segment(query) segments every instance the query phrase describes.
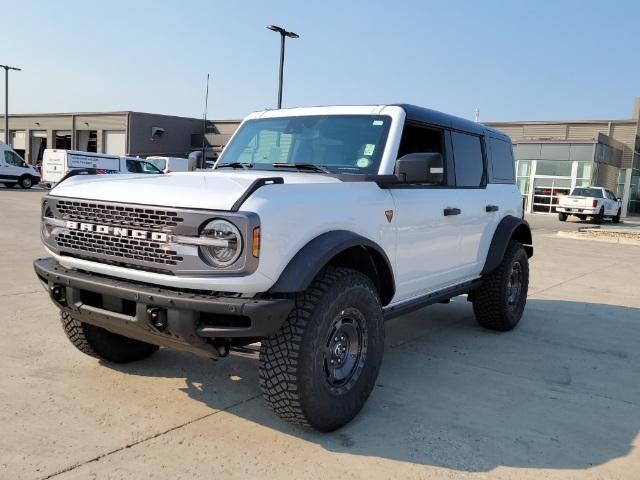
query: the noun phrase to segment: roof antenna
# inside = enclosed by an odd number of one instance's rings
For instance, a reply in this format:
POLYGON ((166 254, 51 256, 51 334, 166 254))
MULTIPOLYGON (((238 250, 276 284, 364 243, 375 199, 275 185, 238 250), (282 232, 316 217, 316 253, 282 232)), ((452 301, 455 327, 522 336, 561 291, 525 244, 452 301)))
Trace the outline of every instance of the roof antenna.
POLYGON ((479 108, 476 108, 474 114, 475 112, 475 122, 477 123, 479 122, 479 118, 480 112, 479 108))
POLYGON ((207 119, 206 121, 207 115, 208 104, 209 84, 209 73, 207 73, 206 89, 205 100, 205 107, 203 117, 203 121, 202 144, 202 155, 200 168, 206 168, 205 151, 206 153, 206 137, 207 119))

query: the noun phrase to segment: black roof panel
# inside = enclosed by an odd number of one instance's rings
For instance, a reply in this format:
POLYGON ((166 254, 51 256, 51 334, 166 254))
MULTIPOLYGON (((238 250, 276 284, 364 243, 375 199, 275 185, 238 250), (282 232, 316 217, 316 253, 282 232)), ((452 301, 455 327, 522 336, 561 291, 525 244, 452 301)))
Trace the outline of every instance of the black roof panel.
POLYGON ((411 120, 425 123, 447 127, 454 129, 477 134, 490 134, 506 140, 511 141, 507 135, 500 131, 482 124, 458 117, 422 107, 408 104, 395 104, 404 110, 406 114, 407 120, 411 120))

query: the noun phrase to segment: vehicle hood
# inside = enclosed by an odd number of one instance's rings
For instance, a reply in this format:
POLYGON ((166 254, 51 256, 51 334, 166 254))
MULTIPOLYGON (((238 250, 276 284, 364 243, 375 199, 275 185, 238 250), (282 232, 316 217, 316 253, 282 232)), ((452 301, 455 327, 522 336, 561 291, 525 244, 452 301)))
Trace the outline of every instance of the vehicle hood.
MULTIPOLYGON (((92 200, 183 208, 222 210, 230 210, 234 204, 247 190, 254 181, 261 178, 282 177, 285 184, 316 183, 340 183, 337 178, 317 173, 284 172, 276 171, 226 171, 185 172, 162 175, 104 175, 90 176, 80 175, 71 177, 51 190, 51 195, 56 196, 92 200)), ((278 188, 278 186, 267 186, 263 188, 278 188)))

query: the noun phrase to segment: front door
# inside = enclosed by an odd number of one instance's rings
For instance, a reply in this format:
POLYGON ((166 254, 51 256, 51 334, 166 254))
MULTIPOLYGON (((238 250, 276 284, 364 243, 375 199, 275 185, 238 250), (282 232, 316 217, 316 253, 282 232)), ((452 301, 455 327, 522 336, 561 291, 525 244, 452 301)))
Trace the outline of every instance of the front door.
POLYGON ((14 152, 10 150, 4 150, 3 155, 4 162, 4 166, 2 169, 2 174, 6 179, 13 180, 17 181, 20 177, 26 173, 30 173, 30 171, 23 159, 18 155, 14 152))
POLYGON ((462 275, 460 271, 461 228, 463 223, 463 217, 456 212, 460 209, 460 199, 457 191, 452 186, 454 182, 448 132, 419 124, 407 123, 404 128, 398 155, 399 158, 410 153, 441 153, 443 157, 443 175, 441 181, 435 183, 401 184, 390 189, 394 202, 394 213, 392 223, 396 233, 396 260, 395 269, 396 295, 394 300, 401 301, 408 300, 445 287, 455 283, 462 275))

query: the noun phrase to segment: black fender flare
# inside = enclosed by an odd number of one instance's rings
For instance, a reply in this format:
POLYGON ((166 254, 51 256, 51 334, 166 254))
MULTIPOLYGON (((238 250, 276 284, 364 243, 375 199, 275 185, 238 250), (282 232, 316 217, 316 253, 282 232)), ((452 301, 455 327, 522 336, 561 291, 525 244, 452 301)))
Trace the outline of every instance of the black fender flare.
POLYGON ((384 250, 376 243, 362 236, 350 231, 342 230, 337 230, 324 233, 311 240, 294 255, 269 291, 273 293, 294 293, 306 290, 318 273, 337 255, 352 247, 363 247, 377 258, 373 259, 378 271, 383 269, 389 283, 386 293, 381 300, 385 304, 389 302, 395 293, 395 283, 391 264, 384 250))
POLYGON ((515 216, 507 215, 500 222, 497 227, 492 239, 484 266, 481 272, 482 275, 487 275, 494 271, 499 265, 503 258, 510 240, 514 238, 522 243, 529 258, 533 256, 532 234, 529 224, 524 220, 515 216))

